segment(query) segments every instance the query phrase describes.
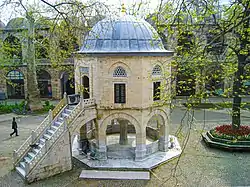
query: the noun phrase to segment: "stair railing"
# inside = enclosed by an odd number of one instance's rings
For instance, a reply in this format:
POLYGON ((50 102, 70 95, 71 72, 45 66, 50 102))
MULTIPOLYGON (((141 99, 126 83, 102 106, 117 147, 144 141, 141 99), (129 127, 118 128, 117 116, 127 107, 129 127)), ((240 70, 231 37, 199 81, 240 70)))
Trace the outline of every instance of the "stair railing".
POLYGON ((51 137, 50 139, 45 141, 45 144, 32 160, 28 163, 27 162, 25 167, 26 171, 26 175, 28 175, 34 167, 38 164, 41 159, 48 151, 57 140, 63 133, 64 132, 68 129, 68 125, 74 120, 77 115, 79 115, 82 109, 81 108, 81 102, 79 102, 68 117, 65 117, 63 123, 62 123, 51 137))
POLYGON ((36 129, 32 131, 31 135, 27 138, 25 142, 20 146, 18 150, 14 150, 13 155, 13 163, 15 167, 28 152, 30 149, 30 145, 36 142, 38 139, 46 129, 50 126, 52 121, 57 114, 59 113, 62 108, 66 106, 67 102, 66 97, 67 97, 65 93, 64 96, 64 97, 57 105, 53 110, 50 110, 48 115, 36 129))

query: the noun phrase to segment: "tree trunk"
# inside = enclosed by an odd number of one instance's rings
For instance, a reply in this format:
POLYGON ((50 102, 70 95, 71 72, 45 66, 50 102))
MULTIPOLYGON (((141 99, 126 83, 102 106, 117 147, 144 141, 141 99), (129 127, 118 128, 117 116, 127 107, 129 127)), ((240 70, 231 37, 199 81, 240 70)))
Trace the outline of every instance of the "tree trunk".
POLYGON ((27 48, 26 53, 24 59, 27 65, 27 86, 28 94, 27 98, 28 100, 28 104, 29 108, 33 111, 37 110, 42 109, 42 104, 40 98, 40 93, 38 87, 37 76, 36 72, 35 55, 34 36, 34 19, 29 15, 26 16, 26 17, 28 21, 28 29, 27 44, 27 48))
POLYGON ((233 86, 233 98, 232 115, 232 125, 233 129, 239 129, 241 122, 240 108, 241 102, 241 97, 240 95, 242 91, 242 77, 244 72, 245 56, 241 55, 238 55, 238 68, 235 74, 233 86))
POLYGON ((246 0, 245 5, 243 2, 243 4, 245 8, 243 12, 243 18, 247 18, 243 23, 243 32, 239 34, 240 48, 237 55, 238 61, 238 68, 236 73, 235 74, 235 78, 233 88, 233 98, 232 117, 232 127, 235 129, 239 129, 241 121, 240 116, 241 118, 240 113, 241 97, 238 95, 241 94, 242 94, 242 81, 244 74, 244 67, 246 64, 246 60, 248 56, 249 55, 242 53, 246 51, 248 43, 249 43, 248 38, 249 33, 248 28, 249 30, 249 25, 250 19, 248 18, 250 14, 249 8, 249 2, 248 4, 246 0))

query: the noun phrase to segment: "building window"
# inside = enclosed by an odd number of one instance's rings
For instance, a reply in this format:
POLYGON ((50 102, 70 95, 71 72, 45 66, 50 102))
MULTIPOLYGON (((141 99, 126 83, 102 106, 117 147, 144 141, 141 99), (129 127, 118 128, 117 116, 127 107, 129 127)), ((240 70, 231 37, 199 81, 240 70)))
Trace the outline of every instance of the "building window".
POLYGON ((81 73, 85 74, 89 74, 89 67, 81 67, 79 68, 81 73))
POLYGON ((161 100, 160 99, 160 90, 161 82, 153 82, 153 101, 161 100))
POLYGON ((114 84, 114 102, 117 103, 126 103, 126 88, 125 83, 120 83, 118 84, 114 84))
POLYGON ((7 79, 14 80, 23 80, 24 79, 23 75, 20 71, 14 70, 12 71, 10 71, 7 75, 7 79))
POLYGON ((152 75, 161 75, 162 74, 162 70, 160 66, 159 65, 155 65, 152 71, 152 75))
POLYGON ((127 77, 127 73, 126 73, 125 69, 120 66, 119 66, 114 70, 113 75, 113 77, 127 77))

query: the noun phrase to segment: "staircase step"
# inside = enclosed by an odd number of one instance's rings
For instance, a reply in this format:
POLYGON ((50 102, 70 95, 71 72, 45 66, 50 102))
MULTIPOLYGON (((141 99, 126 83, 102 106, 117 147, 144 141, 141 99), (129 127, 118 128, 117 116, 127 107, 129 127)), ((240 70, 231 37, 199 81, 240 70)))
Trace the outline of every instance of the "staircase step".
POLYGON ((41 150, 37 149, 34 148, 32 149, 35 154, 36 154, 41 150))
POLYGON ((26 175, 25 170, 20 167, 16 167, 16 170, 24 179, 26 175))
POLYGON ((32 152, 28 152, 28 157, 32 160, 35 156, 36 155, 32 152))
POLYGON ((46 139, 42 138, 40 138, 40 142, 43 144, 45 144, 46 139))
POLYGON ((68 109, 71 110, 72 110, 76 107, 73 105, 68 105, 68 109))
POLYGON ((51 128, 54 132, 55 131, 59 128, 57 126, 53 125, 52 124, 51 128))
POLYGON ((43 137, 47 140, 48 140, 52 137, 50 135, 46 134, 44 134, 43 137))
POLYGON ((24 161, 28 163, 32 160, 30 158, 26 156, 25 158, 24 156, 24 161))
POLYGON ((56 121, 54 125, 58 127, 59 126, 63 124, 63 122, 56 121))
POLYGON ((62 115, 62 117, 68 117, 70 115, 68 114, 63 112, 62 115))
POLYGON ((20 162, 20 165, 22 169, 25 169, 25 162, 20 162))
POLYGON ((39 144, 38 147, 39 145, 39 149, 40 149, 45 145, 43 144, 39 144))
POLYGON ((69 114, 73 111, 70 109, 65 109, 65 111, 68 115, 69 114))
POLYGON ((62 122, 63 122, 64 118, 63 120, 63 117, 59 117, 57 120, 57 121, 62 122))
POLYGON ((51 130, 47 130, 47 131, 49 135, 53 135, 55 132, 56 131, 51 130))

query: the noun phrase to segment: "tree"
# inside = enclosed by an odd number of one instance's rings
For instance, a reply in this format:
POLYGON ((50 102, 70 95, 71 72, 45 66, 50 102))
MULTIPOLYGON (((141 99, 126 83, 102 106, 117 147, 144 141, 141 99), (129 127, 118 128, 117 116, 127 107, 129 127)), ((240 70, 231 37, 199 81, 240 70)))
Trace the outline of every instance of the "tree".
MULTIPOLYGON (((26 52, 23 58, 25 63, 27 64, 27 74, 28 104, 31 110, 38 110, 42 108, 38 86, 37 79, 37 71, 36 56, 43 51, 40 50, 43 48, 50 52, 47 55, 55 66, 53 67, 60 69, 66 58, 69 58, 72 52, 76 50, 76 45, 79 39, 74 36, 75 33, 79 34, 82 33, 82 29, 86 33, 88 25, 84 25, 82 21, 85 17, 85 21, 89 21, 89 17, 92 17, 94 11, 97 16, 99 11, 105 14, 104 7, 102 3, 95 2, 93 3, 82 3, 77 0, 69 0, 58 3, 53 4, 48 2, 44 0, 40 0, 45 7, 34 5, 29 4, 25 4, 22 0, 11 0, 9 1, 5 1, 2 6, 10 4, 20 8, 23 14, 27 21, 27 28, 22 31, 24 34, 24 38, 26 41, 26 52), (39 40, 35 35, 35 30, 41 30, 44 29, 48 30, 49 34, 53 41, 45 43, 45 45, 38 48, 35 47, 35 43, 39 40), (36 22, 38 19, 42 20, 48 25, 44 28, 36 28, 36 22), (43 12, 44 11, 52 15, 49 18, 45 19, 43 12), (47 27, 49 24, 49 28, 47 27), (57 41, 55 40, 60 39, 57 41)), ((5 49, 8 48, 6 45, 5 49)))
POLYGON ((200 100, 209 96, 203 86, 209 82, 214 82, 215 86, 219 84, 220 80, 233 78, 233 88, 229 88, 223 92, 233 96, 232 113, 232 127, 236 129, 240 127, 240 117, 241 95, 245 93, 245 88, 243 84, 247 78, 244 74, 244 68, 247 63, 250 54, 249 39, 250 29, 249 31, 250 13, 250 2, 246 0, 238 0, 234 1, 228 6, 220 6, 218 0, 202 1, 197 1, 181 0, 179 1, 162 3, 157 14, 152 18, 159 33, 167 33, 167 39, 166 43, 171 43, 177 54, 175 58, 174 69, 175 67, 174 78, 181 72, 188 78, 182 81, 181 91, 196 89, 196 93, 190 95, 189 100, 190 104, 200 102, 200 100), (187 83, 192 81, 195 82, 195 85, 187 83), (177 37, 177 41, 172 39, 177 37), (211 71, 216 69, 220 71, 211 71))

